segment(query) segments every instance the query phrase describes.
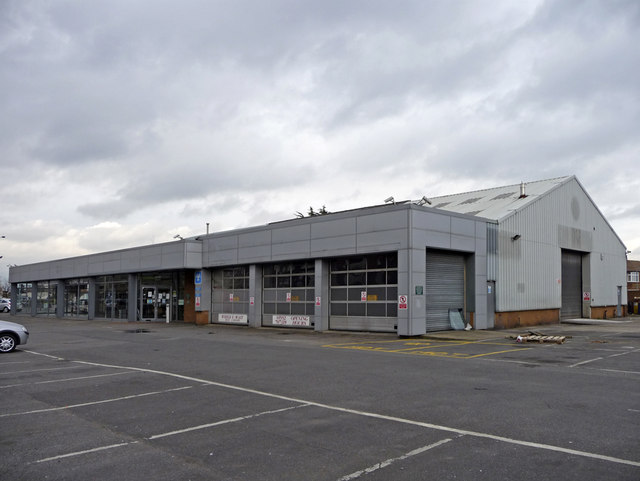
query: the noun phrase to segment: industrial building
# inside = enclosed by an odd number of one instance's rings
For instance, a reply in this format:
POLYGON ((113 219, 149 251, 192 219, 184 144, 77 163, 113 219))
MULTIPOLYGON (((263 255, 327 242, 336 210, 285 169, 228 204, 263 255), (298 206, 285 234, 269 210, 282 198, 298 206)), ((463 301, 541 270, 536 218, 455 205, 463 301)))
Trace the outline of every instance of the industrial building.
POLYGON ((138 321, 160 321, 232 324, 253 327, 293 327, 303 329, 393 332, 406 337, 468 325, 476 329, 502 328, 559 322, 561 318, 600 318, 626 315, 626 248, 575 176, 570 176, 433 198, 396 202, 390 197, 384 204, 324 215, 292 219, 249 228, 210 233, 170 242, 14 267, 10 268, 12 314, 138 321))

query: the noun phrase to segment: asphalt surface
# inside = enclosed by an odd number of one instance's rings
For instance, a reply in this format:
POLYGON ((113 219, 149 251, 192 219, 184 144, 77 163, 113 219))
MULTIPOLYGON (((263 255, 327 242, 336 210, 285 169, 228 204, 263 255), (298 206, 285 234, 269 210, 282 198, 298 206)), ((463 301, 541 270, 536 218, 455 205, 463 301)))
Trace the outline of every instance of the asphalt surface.
POLYGON ((569 336, 563 344, 519 344, 507 337, 531 330, 447 332, 402 339, 390 334, 324 333, 286 329, 251 329, 233 326, 138 323, 3 317, 27 325, 31 334, 28 344, 10 354, 0 355, 0 451, 3 463, 0 479, 25 480, 337 480, 603 480, 640 480, 640 318, 597 324, 565 324, 532 328, 544 334, 569 336))

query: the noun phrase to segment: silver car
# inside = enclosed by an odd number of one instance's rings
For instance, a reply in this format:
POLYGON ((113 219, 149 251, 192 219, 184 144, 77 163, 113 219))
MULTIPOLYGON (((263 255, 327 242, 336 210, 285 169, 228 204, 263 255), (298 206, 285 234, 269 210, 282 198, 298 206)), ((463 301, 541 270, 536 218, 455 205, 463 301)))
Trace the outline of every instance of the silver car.
POLYGON ((0 320, 0 353, 8 353, 13 351, 17 346, 26 344, 29 336, 29 333, 26 327, 20 324, 0 320))
POLYGON ((11 301, 10 299, 0 298, 0 312, 9 312, 11 309, 11 301))

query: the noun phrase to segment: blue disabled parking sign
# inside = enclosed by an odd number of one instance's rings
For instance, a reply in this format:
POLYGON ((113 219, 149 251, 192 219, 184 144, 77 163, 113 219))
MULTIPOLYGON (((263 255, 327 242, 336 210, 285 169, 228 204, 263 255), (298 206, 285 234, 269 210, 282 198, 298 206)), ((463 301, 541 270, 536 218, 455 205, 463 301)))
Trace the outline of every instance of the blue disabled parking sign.
POLYGON ((195 274, 195 284, 197 285, 202 284, 202 271, 196 271, 195 274))

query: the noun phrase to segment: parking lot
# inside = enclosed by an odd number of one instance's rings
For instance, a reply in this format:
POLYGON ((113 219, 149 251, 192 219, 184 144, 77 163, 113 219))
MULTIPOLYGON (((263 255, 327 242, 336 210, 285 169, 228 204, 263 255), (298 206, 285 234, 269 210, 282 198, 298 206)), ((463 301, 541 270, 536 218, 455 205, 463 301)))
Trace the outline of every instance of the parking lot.
POLYGON ((35 318, 11 318, 30 327, 30 342, 15 352, 0 356, 0 388, 2 396, 0 451, 4 462, 3 479, 100 480, 318 480, 515 479, 640 480, 640 320, 636 318, 594 325, 560 325, 536 328, 544 333, 571 336, 564 344, 518 344, 505 336, 520 331, 460 332, 401 339, 389 334, 323 333, 285 329, 250 329, 231 326, 136 323, 35 318))

